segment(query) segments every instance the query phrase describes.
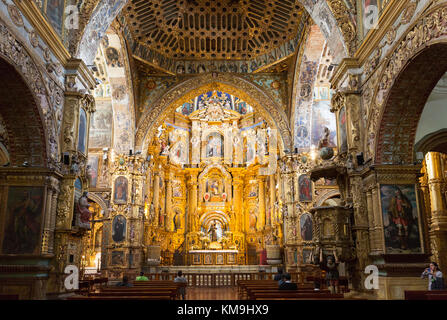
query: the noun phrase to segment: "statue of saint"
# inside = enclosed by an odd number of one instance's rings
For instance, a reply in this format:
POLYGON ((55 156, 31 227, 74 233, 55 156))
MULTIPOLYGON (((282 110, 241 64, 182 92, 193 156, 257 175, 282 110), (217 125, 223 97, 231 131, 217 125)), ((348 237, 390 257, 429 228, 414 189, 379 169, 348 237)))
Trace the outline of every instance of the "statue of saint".
POLYGON ((318 149, 320 149, 324 147, 329 147, 329 140, 330 132, 329 128, 325 127, 324 128, 324 132, 323 136, 319 141, 318 145, 318 149))
POLYGON ((78 201, 78 209, 80 216, 80 222, 82 227, 90 228, 90 224, 89 223, 91 215, 91 213, 89 209, 90 205, 87 198, 88 192, 84 192, 78 201), (86 223, 87 224, 89 225, 87 227, 86 223))
POLYGON ((208 234, 210 234, 210 238, 211 242, 214 242, 218 240, 217 237, 217 225, 215 221, 214 223, 212 223, 208 231, 208 234))

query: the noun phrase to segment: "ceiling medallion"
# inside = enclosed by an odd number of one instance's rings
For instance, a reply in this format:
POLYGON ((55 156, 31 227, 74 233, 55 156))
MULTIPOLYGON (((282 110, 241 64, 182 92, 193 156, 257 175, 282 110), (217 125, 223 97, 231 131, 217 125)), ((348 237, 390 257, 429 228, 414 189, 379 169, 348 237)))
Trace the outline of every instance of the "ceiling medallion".
POLYGON ((23 17, 22 16, 18 8, 14 5, 8 5, 8 12, 11 19, 15 25, 19 27, 23 27, 24 25, 23 17))
POLYGON ((29 38, 31 45, 35 48, 37 47, 39 43, 39 39, 37 33, 34 31, 36 30, 32 30, 29 34, 29 38))

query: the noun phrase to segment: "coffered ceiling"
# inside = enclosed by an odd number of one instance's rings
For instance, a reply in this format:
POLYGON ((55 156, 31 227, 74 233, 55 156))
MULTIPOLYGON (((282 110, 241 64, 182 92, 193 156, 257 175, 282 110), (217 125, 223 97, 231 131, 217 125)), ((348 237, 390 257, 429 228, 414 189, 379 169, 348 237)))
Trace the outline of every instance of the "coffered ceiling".
POLYGON ((306 16, 298 0, 180 0, 131 0, 123 10, 134 41, 171 59, 178 60, 188 59, 195 60, 220 60, 224 59, 241 60, 249 60, 266 53, 276 48, 297 36, 301 22, 306 16))

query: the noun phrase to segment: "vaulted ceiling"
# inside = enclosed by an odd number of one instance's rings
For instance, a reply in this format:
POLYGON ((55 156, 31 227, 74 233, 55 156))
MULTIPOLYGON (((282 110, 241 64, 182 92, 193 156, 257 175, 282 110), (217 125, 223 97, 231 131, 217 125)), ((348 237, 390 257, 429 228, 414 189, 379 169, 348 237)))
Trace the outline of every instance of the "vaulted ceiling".
POLYGON ((202 59, 215 60, 229 59, 234 60, 249 60, 267 53, 299 35, 301 20, 307 18, 298 0, 190 0, 131 0, 123 9, 132 37, 138 44, 155 51, 170 59, 179 60, 187 59, 196 60, 202 59))

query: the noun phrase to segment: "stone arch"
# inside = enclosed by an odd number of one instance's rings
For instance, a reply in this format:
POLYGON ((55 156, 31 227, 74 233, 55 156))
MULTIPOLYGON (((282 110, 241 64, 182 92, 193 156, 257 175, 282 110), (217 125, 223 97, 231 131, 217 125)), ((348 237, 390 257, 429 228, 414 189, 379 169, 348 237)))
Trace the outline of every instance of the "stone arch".
POLYGON ((46 167, 47 161, 47 155, 46 134, 44 124, 42 123, 38 106, 34 97, 23 77, 7 60, 2 57, 0 59, 0 74, 2 74, 0 85, 0 113, 4 121, 8 135, 9 141, 9 159, 10 165, 20 166, 26 161, 32 166, 46 167))
POLYGON ((416 21, 400 39, 392 52, 387 58, 380 80, 379 87, 373 100, 376 104, 376 110, 372 110, 372 118, 369 123, 366 145, 376 164, 411 164, 414 160, 414 141, 419 120, 430 93, 447 70, 447 29, 441 27, 447 23, 447 2, 426 13, 416 21))
POLYGON ((322 206, 325 201, 329 199, 333 198, 337 196, 340 196, 340 193, 338 189, 329 189, 329 190, 324 192, 319 195, 315 201, 315 206, 318 207, 322 206))
POLYGON ((213 73, 208 73, 180 82, 164 94, 162 98, 143 114, 137 128, 136 137, 136 150, 146 151, 148 142, 146 137, 153 136, 161 121, 170 112, 180 105, 183 99, 193 98, 198 95, 205 92, 215 90, 224 91, 239 97, 254 107, 264 118, 267 122, 278 130, 283 148, 291 150, 292 140, 287 117, 275 101, 256 85, 244 79, 231 74, 213 73))
POLYGON ((422 152, 424 155, 429 152, 438 152, 447 154, 447 128, 441 129, 435 132, 430 133, 423 137, 420 141, 414 145, 415 152, 422 152))
MULTIPOLYGON (((339 62, 349 54, 347 53, 353 53, 352 42, 353 44, 356 36, 355 27, 349 18, 349 10, 342 1, 326 0, 328 1, 316 1, 302 0, 301 3, 312 19, 321 29, 331 47, 331 50, 337 58, 335 63, 339 62)), ((98 3, 90 16, 87 24, 84 29, 80 40, 76 50, 76 56, 84 61, 88 65, 93 62, 99 42, 113 21, 123 8, 128 1, 126 0, 99 0, 98 3)))
MULTIPOLYGON (((59 167, 59 135, 61 126, 63 99, 63 92, 60 86, 49 75, 43 76, 43 67, 36 62, 37 58, 27 48, 22 40, 12 33, 6 24, 0 19, 0 59, 2 67, 1 74, 4 75, 2 81, 1 96, 5 99, 17 98, 17 101, 11 101, 7 103, 9 109, 14 109, 17 115, 11 114, 11 118, 21 115, 18 121, 12 124, 16 127, 28 122, 34 124, 18 130, 19 135, 23 135, 22 143, 27 146, 29 153, 28 158, 35 158, 31 161, 26 160, 32 165, 55 168, 59 167), (31 143, 35 146, 40 145, 43 150, 42 154, 36 153, 33 157, 33 152, 30 147, 31 143), (33 129, 37 136, 25 136, 24 131, 33 129), (17 113, 16 110, 27 112, 31 119, 24 121, 25 113, 17 113), (10 94, 17 90, 19 86, 23 87, 18 95, 10 94), (14 105, 18 108, 9 108, 14 105), (23 104, 23 108, 18 107, 23 104)), ((15 159, 9 150, 11 163, 15 162, 19 165, 23 163, 20 159, 15 159)))
POLYGON ((109 215, 109 209, 105 201, 98 195, 94 193, 89 192, 88 194, 88 198, 96 203, 100 206, 104 213, 104 217, 108 217, 109 215))

